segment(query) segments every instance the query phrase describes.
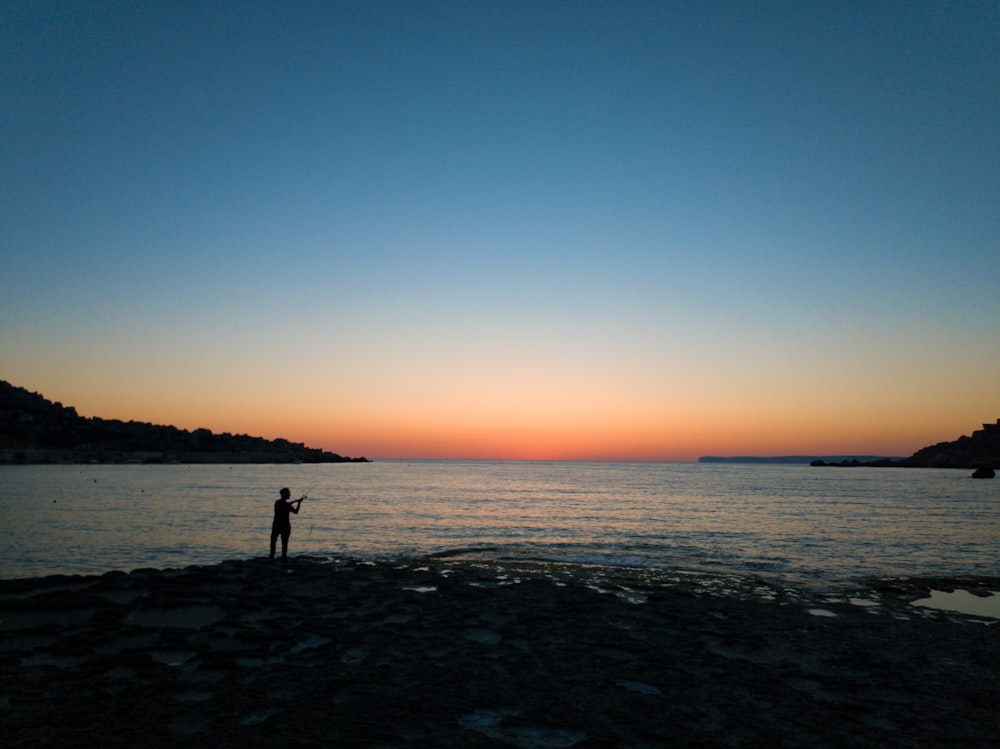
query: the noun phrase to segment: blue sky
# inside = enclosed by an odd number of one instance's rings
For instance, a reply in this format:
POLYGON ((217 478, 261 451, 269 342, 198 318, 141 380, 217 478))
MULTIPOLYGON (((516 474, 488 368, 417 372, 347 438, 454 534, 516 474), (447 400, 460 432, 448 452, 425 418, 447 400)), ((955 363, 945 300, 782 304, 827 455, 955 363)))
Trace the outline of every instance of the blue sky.
POLYGON ((752 449, 763 419, 769 424, 761 449, 847 448, 910 451, 1000 416, 1000 307, 996 266, 1000 251, 1000 11, 995 3, 263 3, 9 3, 0 12, 2 74, 0 377, 76 406, 83 413, 299 439, 350 454, 449 455, 469 440, 484 455, 521 456, 514 445, 548 441, 552 455, 599 456, 600 436, 575 453, 567 447, 578 433, 611 435, 623 445, 612 456, 688 458, 702 451, 752 449), (720 438, 735 422, 744 441, 720 438), (497 434, 487 445, 470 434, 497 434))

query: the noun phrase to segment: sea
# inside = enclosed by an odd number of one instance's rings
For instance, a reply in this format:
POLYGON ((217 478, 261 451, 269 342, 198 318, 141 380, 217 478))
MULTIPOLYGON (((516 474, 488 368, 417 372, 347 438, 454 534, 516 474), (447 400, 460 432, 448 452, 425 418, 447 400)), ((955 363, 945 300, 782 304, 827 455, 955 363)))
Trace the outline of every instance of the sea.
POLYGON ((824 589, 851 586, 866 578, 1000 576, 1000 481, 972 480, 969 472, 941 469, 848 468, 777 464, 651 463, 385 460, 368 463, 285 465, 65 465, 0 467, 0 579, 202 565, 268 555, 273 504, 284 486, 295 496, 309 495, 293 519, 289 555, 379 560, 435 555, 459 559, 548 562, 756 576, 770 582, 824 589))

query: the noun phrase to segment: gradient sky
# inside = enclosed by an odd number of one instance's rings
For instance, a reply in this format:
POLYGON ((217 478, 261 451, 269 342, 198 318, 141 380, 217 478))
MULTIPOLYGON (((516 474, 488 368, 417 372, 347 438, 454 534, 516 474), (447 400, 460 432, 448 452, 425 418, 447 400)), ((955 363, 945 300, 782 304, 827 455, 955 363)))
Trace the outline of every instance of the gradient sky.
POLYGON ((1000 9, 996 2, 575 2, 6 2, 0 9, 0 378, 76 408, 81 414, 291 439, 351 456, 689 460, 705 454, 910 454, 922 446, 963 435, 1000 416, 1000 9))

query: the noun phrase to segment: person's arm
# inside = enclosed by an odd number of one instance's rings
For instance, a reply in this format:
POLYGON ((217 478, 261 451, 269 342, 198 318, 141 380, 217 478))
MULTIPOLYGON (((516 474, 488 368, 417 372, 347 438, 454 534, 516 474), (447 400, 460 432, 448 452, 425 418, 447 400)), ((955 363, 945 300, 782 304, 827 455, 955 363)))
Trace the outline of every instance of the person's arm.
POLYGON ((295 514, 299 514, 300 507, 302 500, 302 498, 298 499, 289 503, 290 511, 295 514))

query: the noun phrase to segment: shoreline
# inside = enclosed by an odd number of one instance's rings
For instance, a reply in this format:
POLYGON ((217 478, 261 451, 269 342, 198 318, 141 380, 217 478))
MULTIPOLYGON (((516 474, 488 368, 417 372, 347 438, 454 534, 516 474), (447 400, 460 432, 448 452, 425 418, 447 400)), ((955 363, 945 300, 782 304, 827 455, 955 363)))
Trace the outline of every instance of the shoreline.
POLYGON ((7 746, 74 746, 94 740, 108 746, 172 746, 179 742, 246 747, 292 742, 300 745, 501 747, 704 746, 977 746, 996 740, 995 704, 1000 704, 1000 622, 913 607, 908 602, 942 580, 888 580, 838 597, 780 588, 749 578, 543 564, 480 562, 427 558, 382 561, 293 557, 287 564, 259 558, 198 567, 0 581, 0 726, 7 746))
MULTIPOLYGON (((291 554, 300 563, 324 565, 389 565, 422 563, 443 565, 496 566, 510 569, 545 570, 581 581, 601 578, 641 581, 650 586, 697 586, 726 595, 756 590, 758 595, 767 597, 769 591, 781 590, 787 596, 835 599, 880 591, 889 597, 909 601, 928 597, 933 591, 971 590, 978 596, 1000 595, 1000 576, 976 571, 951 572, 941 571, 910 574, 865 574, 859 570, 855 576, 821 577, 806 571, 773 570, 751 565, 699 564, 646 564, 625 553, 623 558, 610 555, 519 554, 517 549, 487 543, 482 545, 380 554, 361 554, 350 552, 306 550, 291 554)), ((32 571, 0 576, 0 586, 54 580, 74 580, 145 573, 175 574, 185 570, 210 569, 222 565, 257 562, 266 559, 265 555, 235 558, 219 554, 201 560, 185 559, 152 561, 133 567, 86 567, 44 572, 32 571)), ((987 616, 1000 620, 999 602, 996 613, 987 616)))

